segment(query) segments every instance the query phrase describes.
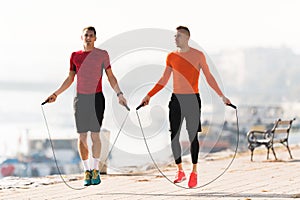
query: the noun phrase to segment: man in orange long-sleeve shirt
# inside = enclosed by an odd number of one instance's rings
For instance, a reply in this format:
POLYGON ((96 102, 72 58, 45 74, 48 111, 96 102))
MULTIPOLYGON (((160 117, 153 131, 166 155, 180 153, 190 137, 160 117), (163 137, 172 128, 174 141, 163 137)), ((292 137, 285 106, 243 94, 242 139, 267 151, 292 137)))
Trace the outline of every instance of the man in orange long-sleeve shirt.
POLYGON ((200 120, 201 112, 201 98, 200 100, 198 85, 201 68, 210 86, 222 99, 225 104, 231 104, 230 100, 224 96, 211 72, 206 62, 205 55, 200 51, 189 46, 188 42, 190 37, 190 32, 188 28, 183 26, 177 27, 177 32, 175 36, 175 40, 178 50, 168 54, 166 62, 166 67, 162 76, 158 82, 148 94, 144 98, 141 103, 144 105, 148 105, 151 97, 161 90, 167 83, 172 73, 173 73, 173 92, 169 106, 169 116, 171 135, 171 145, 173 154, 178 170, 175 178, 174 183, 179 183, 187 179, 183 170, 181 156, 181 147, 179 141, 180 130, 184 117, 186 121, 186 126, 191 144, 191 148, 190 148, 193 166, 193 168, 189 179, 188 186, 192 188, 197 186, 197 168, 199 148, 197 133, 201 131, 201 124, 200 120))

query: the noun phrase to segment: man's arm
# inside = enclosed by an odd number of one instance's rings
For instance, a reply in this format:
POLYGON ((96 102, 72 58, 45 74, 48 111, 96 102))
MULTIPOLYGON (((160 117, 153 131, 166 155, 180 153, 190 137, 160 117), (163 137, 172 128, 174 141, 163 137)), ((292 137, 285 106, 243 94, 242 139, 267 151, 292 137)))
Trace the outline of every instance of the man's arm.
POLYGON ((73 83, 75 75, 75 71, 70 71, 68 76, 62 84, 53 94, 49 96, 46 100, 47 101, 50 103, 55 102, 56 99, 58 95, 59 95, 63 92, 68 88, 69 88, 72 83, 73 83))
POLYGON ((108 78, 108 80, 110 84, 113 89, 117 94, 119 99, 119 103, 124 106, 127 105, 127 102, 125 98, 122 93, 118 84, 118 82, 111 69, 112 68, 109 68, 105 70, 106 74, 108 78))

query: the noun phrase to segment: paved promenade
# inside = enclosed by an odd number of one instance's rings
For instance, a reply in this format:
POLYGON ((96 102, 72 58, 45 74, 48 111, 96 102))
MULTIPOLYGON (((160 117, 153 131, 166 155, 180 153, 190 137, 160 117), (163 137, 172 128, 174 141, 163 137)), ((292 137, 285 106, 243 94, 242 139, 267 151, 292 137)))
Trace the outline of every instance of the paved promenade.
MULTIPOLYGON (((131 176, 125 175, 103 175, 101 184, 97 186, 90 186, 82 190, 74 190, 69 188, 63 183, 58 183, 47 185, 41 185, 25 189, 19 188, 0 188, 0 199, 26 199, 30 200, 39 199, 60 199, 64 200, 69 199, 116 199, 120 200, 155 199, 206 199, 225 199, 231 200, 235 199, 248 200, 259 200, 266 199, 270 200, 291 199, 300 199, 300 146, 294 146, 291 151, 295 159, 290 159, 286 150, 282 148, 276 150, 279 160, 274 162, 272 154, 270 160, 266 161, 265 149, 258 150, 254 155, 254 162, 250 162, 250 157, 249 152, 238 154, 228 171, 215 181, 209 184, 207 184, 223 172, 230 162, 231 157, 224 158, 201 160, 199 170, 199 186, 204 186, 196 189, 186 189, 178 187, 170 183, 155 170, 151 173, 131 176)), ((173 165, 163 169, 163 171, 169 178, 173 179, 176 169, 173 165)), ((78 188, 82 187, 82 180, 67 181, 73 187, 78 188)), ((187 180, 180 185, 186 188, 187 180)), ((189 175, 188 170, 185 171, 189 175)))

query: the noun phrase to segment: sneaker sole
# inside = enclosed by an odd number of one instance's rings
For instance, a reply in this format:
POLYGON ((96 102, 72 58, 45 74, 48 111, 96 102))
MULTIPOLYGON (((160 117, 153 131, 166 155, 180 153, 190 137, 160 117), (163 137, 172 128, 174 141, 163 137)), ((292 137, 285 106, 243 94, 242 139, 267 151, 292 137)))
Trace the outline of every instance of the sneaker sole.
POLYGON ((189 188, 195 188, 197 185, 193 186, 189 186, 189 188))
POLYGON ((101 181, 97 181, 99 182, 91 182, 91 185, 97 185, 101 183, 101 181))
POLYGON ((90 186, 92 184, 90 183, 84 183, 84 186, 90 186))
POLYGON ((186 178, 184 178, 179 181, 174 181, 174 183, 180 183, 186 180, 186 178))

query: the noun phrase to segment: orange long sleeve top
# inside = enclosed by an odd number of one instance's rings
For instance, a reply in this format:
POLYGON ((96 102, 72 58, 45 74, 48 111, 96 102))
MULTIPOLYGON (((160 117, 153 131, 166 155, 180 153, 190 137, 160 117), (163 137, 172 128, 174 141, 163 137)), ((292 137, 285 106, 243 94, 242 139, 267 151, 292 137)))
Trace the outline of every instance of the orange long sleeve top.
POLYGON ((167 83, 173 71, 173 93, 178 94, 194 94, 199 93, 199 89, 198 85, 200 74, 200 70, 201 68, 206 78, 209 85, 216 91, 219 96, 223 95, 214 78, 210 72, 209 68, 206 62, 205 55, 200 51, 191 47, 190 50, 186 52, 181 52, 175 51, 168 54, 166 61, 166 67, 162 76, 158 82, 148 94, 151 97, 161 90, 167 83))

